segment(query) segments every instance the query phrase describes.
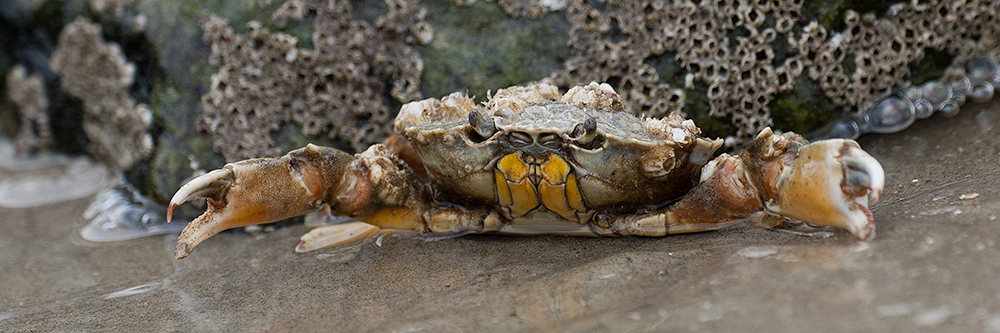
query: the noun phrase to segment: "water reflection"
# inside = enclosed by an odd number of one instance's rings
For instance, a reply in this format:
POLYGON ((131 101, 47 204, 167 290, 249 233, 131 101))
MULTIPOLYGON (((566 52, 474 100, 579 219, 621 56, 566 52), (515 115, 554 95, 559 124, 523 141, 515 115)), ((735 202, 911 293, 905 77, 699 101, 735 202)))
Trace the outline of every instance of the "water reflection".
POLYGON ((144 293, 158 289, 162 284, 161 282, 155 282, 153 283, 145 284, 125 289, 108 294, 103 297, 105 299, 111 299, 139 294, 144 293))

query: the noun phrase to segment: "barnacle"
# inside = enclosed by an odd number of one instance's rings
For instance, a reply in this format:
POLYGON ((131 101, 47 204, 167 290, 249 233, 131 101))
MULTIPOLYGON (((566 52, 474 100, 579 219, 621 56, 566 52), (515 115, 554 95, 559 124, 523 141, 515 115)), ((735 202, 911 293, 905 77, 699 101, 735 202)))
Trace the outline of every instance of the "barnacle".
POLYGON ((354 19, 348 1, 294 0, 284 2, 271 16, 279 25, 311 15, 313 28, 312 49, 296 48, 297 39, 289 34, 269 31, 258 22, 250 22, 247 34, 237 34, 222 19, 212 16, 202 23, 205 41, 213 46, 210 61, 220 66, 219 72, 212 76, 211 90, 202 97, 203 114, 199 121, 199 128, 212 134, 215 147, 230 161, 259 156, 274 156, 279 154, 270 135, 285 124, 296 123, 306 137, 325 135, 348 142, 356 150, 360 151, 385 137, 391 131, 393 115, 387 104, 407 102, 421 97, 418 91, 423 63, 408 43, 428 43, 434 32, 423 19, 423 10, 411 1, 389 1, 388 12, 373 23, 354 19), (395 102, 385 101, 388 94, 395 102))

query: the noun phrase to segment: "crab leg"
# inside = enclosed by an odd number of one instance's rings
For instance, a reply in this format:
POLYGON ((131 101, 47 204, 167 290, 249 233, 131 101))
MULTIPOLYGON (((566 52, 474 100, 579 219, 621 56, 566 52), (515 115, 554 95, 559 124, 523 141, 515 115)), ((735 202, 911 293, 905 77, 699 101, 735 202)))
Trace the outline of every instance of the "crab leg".
POLYGON ((724 154, 704 166, 702 182, 679 201, 667 207, 647 212, 643 214, 615 216, 595 216, 595 225, 599 226, 598 234, 660 237, 669 234, 688 233, 722 229, 742 221, 761 211, 762 205, 750 180, 746 175, 744 166, 738 157, 724 154))
POLYGON ((738 157, 724 154, 711 162, 702 170, 702 183, 677 203, 661 210, 606 223, 612 227, 610 231, 618 234, 658 236, 670 233, 680 233, 719 229, 736 223, 761 211, 800 220, 808 223, 845 229, 862 240, 873 237, 875 229, 868 203, 877 201, 884 187, 884 172, 880 164, 852 140, 827 140, 809 144, 797 134, 776 135, 766 128, 758 136, 750 148, 738 157))
POLYGON ((326 226, 316 228, 301 236, 300 241, 295 247, 295 251, 299 253, 303 253, 325 248, 354 243, 379 234, 380 229, 372 225, 362 222, 347 222, 345 223, 326 226))

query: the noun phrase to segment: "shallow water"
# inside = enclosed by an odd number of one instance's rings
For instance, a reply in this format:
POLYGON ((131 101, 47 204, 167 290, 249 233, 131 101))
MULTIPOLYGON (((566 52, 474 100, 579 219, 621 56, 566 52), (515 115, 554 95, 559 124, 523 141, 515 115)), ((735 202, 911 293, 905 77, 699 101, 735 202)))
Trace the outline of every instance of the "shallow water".
POLYGON ((172 260, 175 235, 162 235, 118 242, 95 243, 84 240, 79 232, 88 223, 82 216, 93 197, 33 207, 0 209, 0 267, 4 282, 0 288, 0 331, 50 330, 191 331, 229 330, 390 331, 458 332, 463 331, 800 331, 805 327, 817 331, 1000 331, 1000 250, 996 241, 1000 231, 1000 141, 994 129, 995 118, 977 114, 1000 111, 1000 103, 966 107, 955 119, 935 116, 900 133, 861 138, 861 145, 884 164, 888 184, 882 200, 873 209, 879 230, 876 239, 861 243, 843 231, 825 239, 747 228, 661 238, 592 238, 469 236, 433 241, 390 237, 353 246, 299 255, 292 250, 305 225, 260 229, 260 233, 227 232, 206 241, 188 259, 172 260))
POLYGON ((166 208, 143 197, 134 189, 130 186, 120 184, 114 187, 101 190, 95 196, 92 202, 83 213, 83 217, 90 222, 80 230, 81 238, 93 242, 112 242, 165 234, 179 234, 189 221, 177 218, 171 224, 166 221, 166 208))
POLYGON ((0 207, 15 208, 23 208, 43 205, 87 197, 111 185, 112 176, 106 168, 85 158, 73 158, 57 154, 43 154, 26 157, 15 157, 15 147, 7 138, 0 137, 0 207))

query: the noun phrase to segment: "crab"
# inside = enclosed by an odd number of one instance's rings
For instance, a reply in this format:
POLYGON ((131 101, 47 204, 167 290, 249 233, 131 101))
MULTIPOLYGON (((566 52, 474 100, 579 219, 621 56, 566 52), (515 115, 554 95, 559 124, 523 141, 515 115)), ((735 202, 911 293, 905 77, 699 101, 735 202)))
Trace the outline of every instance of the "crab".
POLYGON ((880 164, 853 140, 834 139, 809 143, 796 133, 777 134, 765 128, 740 155, 715 154, 724 140, 703 138, 694 123, 674 113, 662 119, 637 117, 625 111, 619 95, 606 83, 573 87, 562 95, 556 86, 541 84, 503 88, 480 106, 464 93, 404 104, 394 122, 395 135, 357 155, 310 144, 280 157, 251 159, 232 163, 191 180, 176 192, 167 209, 168 222, 179 205, 200 197, 207 197, 207 210, 188 225, 178 237, 174 257, 185 258, 202 242, 225 229, 277 221, 315 211, 322 216, 346 216, 349 222, 326 225, 307 232, 295 248, 299 252, 352 243, 383 234, 409 234, 426 236, 476 233, 569 235, 574 236, 659 236, 721 229, 749 220, 764 228, 785 228, 791 220, 844 229, 863 241, 875 235, 875 225, 868 203, 877 201, 884 187, 884 172, 880 164))

